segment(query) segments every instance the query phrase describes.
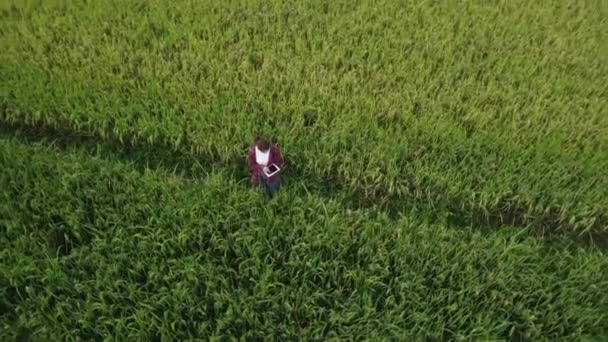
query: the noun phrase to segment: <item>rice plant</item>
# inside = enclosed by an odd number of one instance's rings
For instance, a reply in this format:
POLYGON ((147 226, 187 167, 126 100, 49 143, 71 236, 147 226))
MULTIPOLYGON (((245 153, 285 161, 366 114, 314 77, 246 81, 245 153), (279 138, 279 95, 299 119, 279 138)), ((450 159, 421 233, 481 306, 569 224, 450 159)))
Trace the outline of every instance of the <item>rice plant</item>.
POLYGON ((608 9, 603 2, 487 1, 448 2, 316 0, 298 3, 281 1, 47 1, 13 0, 0 2, 0 322, 0 340, 100 340, 273 339, 602 340, 608 335, 608 260, 604 254, 608 226, 608 107, 605 29, 608 9), (270 203, 246 186, 245 150, 257 133, 274 137, 286 155, 285 186, 270 203))

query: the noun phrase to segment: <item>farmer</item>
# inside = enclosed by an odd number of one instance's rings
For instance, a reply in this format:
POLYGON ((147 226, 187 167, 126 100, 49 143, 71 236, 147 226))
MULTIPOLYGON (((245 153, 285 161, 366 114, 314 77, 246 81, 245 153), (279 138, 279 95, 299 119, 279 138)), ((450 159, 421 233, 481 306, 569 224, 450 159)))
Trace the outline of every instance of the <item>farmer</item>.
POLYGON ((280 185, 280 176, 278 172, 268 178, 265 173, 270 165, 275 164, 281 168, 283 164, 283 159, 279 148, 276 144, 272 144, 267 138, 257 136, 254 144, 250 147, 248 157, 248 166, 252 173, 251 181, 254 186, 264 186, 270 198, 276 192, 280 185))

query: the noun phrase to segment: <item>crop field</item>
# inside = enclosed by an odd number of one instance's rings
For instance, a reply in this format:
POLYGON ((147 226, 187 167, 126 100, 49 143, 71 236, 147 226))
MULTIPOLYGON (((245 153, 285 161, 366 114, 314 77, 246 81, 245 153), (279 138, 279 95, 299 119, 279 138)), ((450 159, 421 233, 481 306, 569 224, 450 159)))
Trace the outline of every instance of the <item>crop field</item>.
POLYGON ((608 1, 592 1, 312 1, 0 0, 0 340, 306 340, 608 340, 608 1), (246 160, 247 149, 256 135, 267 135, 279 144, 286 160, 282 187, 271 201, 250 186, 246 160))

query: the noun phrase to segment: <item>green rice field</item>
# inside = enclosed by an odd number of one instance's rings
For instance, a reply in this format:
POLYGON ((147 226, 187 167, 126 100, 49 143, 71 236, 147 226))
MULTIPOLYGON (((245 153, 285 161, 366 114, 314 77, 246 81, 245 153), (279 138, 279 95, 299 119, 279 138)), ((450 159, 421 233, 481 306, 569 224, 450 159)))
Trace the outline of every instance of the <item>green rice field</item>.
POLYGON ((608 2, 383 0, 377 1, 312 1, 0 0, 0 341, 121 340, 413 340, 608 341, 608 62, 608 2), (286 159, 282 188, 270 201, 250 185, 246 161, 247 150, 258 134, 274 138, 286 159))

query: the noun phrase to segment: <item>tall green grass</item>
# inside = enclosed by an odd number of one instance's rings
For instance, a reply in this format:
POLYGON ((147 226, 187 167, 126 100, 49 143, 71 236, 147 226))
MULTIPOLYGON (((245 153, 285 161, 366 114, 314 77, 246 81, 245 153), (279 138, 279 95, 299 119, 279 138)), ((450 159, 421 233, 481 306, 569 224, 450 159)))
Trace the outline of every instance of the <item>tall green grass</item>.
POLYGON ((0 204, 0 304, 0 339, 30 338, 44 340, 115 338, 119 340, 211 338, 218 337, 327 339, 388 338, 565 340, 600 339, 607 334, 608 259, 601 250, 554 247, 528 235, 525 229, 510 229, 487 233, 425 223, 424 217, 409 216, 394 221, 378 210, 345 210, 339 201, 298 194, 303 182, 292 183, 292 191, 281 191, 274 200, 265 204, 262 194, 237 183, 218 169, 193 182, 152 170, 139 170, 109 157, 76 149, 64 153, 49 145, 27 145, 4 138, 0 142, 0 204))
POLYGON ((0 6, 3 51, 0 55, 0 119, 68 129, 126 143, 134 141, 165 144, 179 151, 192 151, 224 163, 239 157, 256 132, 277 136, 299 178, 310 174, 333 179, 345 189, 382 202, 387 197, 450 209, 460 219, 475 218, 472 223, 513 223, 553 230, 607 232, 608 165, 607 64, 602 62, 608 44, 602 34, 608 9, 604 2, 581 2, 574 4, 517 1, 507 2, 319 1, 296 3, 278 1, 196 2, 132 1, 117 2, 7 1, 0 6))
POLYGON ((608 336, 608 258, 599 246, 576 247, 566 238, 544 239, 528 232, 539 229, 605 237, 608 229, 608 77, 605 2, 491 1, 444 2, 428 1, 184 1, 51 1, 9 0, 0 3, 0 126, 0 164, 0 340, 115 339, 119 340, 254 339, 356 339, 605 340, 608 336), (254 134, 276 136, 287 158, 286 186, 272 202, 264 202, 262 194, 248 187, 238 167, 254 134), (61 151, 47 138, 40 144, 9 137, 22 127, 87 136, 88 146, 67 145, 61 151), (391 208, 414 208, 392 216, 391 208), (329 196, 320 196, 323 188, 336 190, 329 196), (359 201, 379 206, 348 206, 359 201))

